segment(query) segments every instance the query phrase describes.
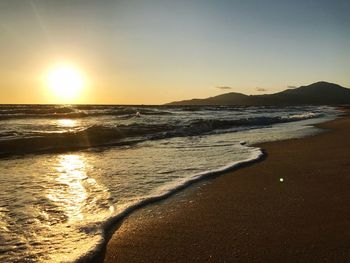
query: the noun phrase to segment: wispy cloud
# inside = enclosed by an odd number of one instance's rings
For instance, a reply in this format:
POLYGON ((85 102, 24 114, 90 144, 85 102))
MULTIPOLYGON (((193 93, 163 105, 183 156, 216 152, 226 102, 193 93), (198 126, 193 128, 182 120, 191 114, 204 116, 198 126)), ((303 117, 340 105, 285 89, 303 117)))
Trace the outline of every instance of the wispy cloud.
POLYGON ((229 90, 234 89, 232 87, 228 86, 218 86, 215 88, 222 90, 229 90))
POLYGON ((264 92, 268 91, 268 89, 259 87, 256 87, 256 91, 260 92, 264 92))

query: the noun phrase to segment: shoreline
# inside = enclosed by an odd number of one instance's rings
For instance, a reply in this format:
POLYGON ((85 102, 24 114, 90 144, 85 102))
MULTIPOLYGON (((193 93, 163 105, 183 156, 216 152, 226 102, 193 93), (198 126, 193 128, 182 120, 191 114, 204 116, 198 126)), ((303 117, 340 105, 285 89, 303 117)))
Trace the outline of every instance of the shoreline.
MULTIPOLYGON (((320 124, 315 126, 332 130, 310 137, 283 141, 271 142, 258 145, 267 151, 268 155, 267 159, 263 162, 258 162, 250 166, 234 170, 234 175, 230 176, 231 172, 224 173, 218 177, 214 176, 215 180, 207 179, 196 183, 171 197, 143 207, 138 209, 129 215, 124 219, 114 228, 115 232, 111 236, 106 247, 106 253, 103 257, 104 250, 92 262, 111 262, 127 260, 132 255, 133 261, 137 262, 167 259, 171 261, 179 261, 181 253, 177 253, 175 258, 171 257, 169 246, 165 246, 160 250, 152 247, 141 245, 140 247, 135 241, 141 242, 142 240, 146 244, 152 244, 159 248, 159 244, 168 244, 161 238, 147 236, 152 234, 157 236, 169 234, 163 224, 169 225, 172 234, 177 233, 178 225, 178 218, 181 214, 184 222, 191 221, 191 213, 197 213, 186 211, 195 204, 205 206, 203 198, 208 190, 212 192, 211 185, 227 180, 239 181, 239 173, 246 173, 247 170, 253 169, 260 169, 255 167, 260 166, 269 161, 273 153, 270 153, 270 144, 273 148, 277 144, 291 144, 302 141, 308 141, 324 136, 331 136, 334 132, 334 127, 328 127, 340 121, 349 119, 349 115, 332 121, 320 124), (153 229, 155 225, 163 225, 163 229, 153 229), (168 213, 170 208, 172 216, 168 213), (171 209, 174 205, 176 209, 171 209), (142 235, 147 233, 146 237, 142 235), (152 229, 150 231, 147 226, 152 229), (129 256, 125 256, 127 252, 129 256), (148 257, 153 254, 153 257, 148 257)), ((170 239, 166 239, 173 251, 180 249, 185 251, 186 244, 179 244, 178 240, 183 239, 180 232, 170 239)), ((213 252, 213 256, 206 258, 201 257, 201 260, 219 259, 229 259, 225 253, 220 253, 221 258, 215 257, 213 252)), ((197 238, 192 239, 198 241, 203 240, 198 235, 205 231, 198 231, 194 233, 197 238)), ((193 256, 193 260, 200 254, 196 251, 193 255, 186 253, 187 256, 193 256)), ((282 182, 278 180, 278 184, 285 185, 288 181, 282 182)), ((244 204, 234 204, 239 206, 244 204)), ((210 213, 210 208, 206 214, 210 213)), ((197 225, 192 223, 192 227, 197 225)))

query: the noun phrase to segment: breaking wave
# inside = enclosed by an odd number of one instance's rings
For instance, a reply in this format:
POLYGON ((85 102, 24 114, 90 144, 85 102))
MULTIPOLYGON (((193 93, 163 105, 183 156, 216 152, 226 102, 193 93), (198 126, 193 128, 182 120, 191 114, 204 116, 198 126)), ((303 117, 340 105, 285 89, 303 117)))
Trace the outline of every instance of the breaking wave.
POLYGON ((106 125, 93 125, 80 130, 61 132, 34 132, 27 134, 21 136, 17 131, 5 131, 0 134, 0 156, 5 156, 17 154, 40 152, 44 152, 81 149, 91 147, 120 145, 131 144, 142 141, 182 136, 191 136, 207 134, 214 132, 225 132, 225 130, 230 132, 239 131, 243 129, 253 129, 280 123, 291 122, 320 117, 322 115, 309 112, 301 114, 293 115, 283 117, 279 116, 273 117, 258 117, 244 118, 233 120, 207 119, 194 119, 187 123, 179 125, 175 123, 160 124, 132 123, 128 125, 120 125, 116 126, 106 125))

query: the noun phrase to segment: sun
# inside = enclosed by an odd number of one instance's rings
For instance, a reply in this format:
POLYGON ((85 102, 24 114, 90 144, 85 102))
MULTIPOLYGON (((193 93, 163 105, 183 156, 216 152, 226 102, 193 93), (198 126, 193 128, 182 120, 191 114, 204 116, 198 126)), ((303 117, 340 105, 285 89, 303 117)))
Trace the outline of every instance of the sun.
POLYGON ((84 86, 84 82, 82 73, 78 69, 72 65, 66 64, 60 64, 62 65, 57 65, 50 69, 47 74, 46 79, 47 85, 53 94, 55 98, 61 101, 66 102, 72 102, 78 98, 84 86))

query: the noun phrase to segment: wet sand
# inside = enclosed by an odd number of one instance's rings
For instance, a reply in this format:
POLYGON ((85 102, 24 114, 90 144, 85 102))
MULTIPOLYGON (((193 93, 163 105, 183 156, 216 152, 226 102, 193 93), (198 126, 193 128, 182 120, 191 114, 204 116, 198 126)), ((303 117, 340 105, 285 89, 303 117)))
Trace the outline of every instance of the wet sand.
POLYGON ((255 164, 197 184, 168 199, 138 210, 124 221, 108 243, 105 256, 105 262, 318 262, 350 262, 350 116, 341 118, 319 126, 330 130, 324 133, 307 138, 267 143, 260 145, 268 154, 265 160, 255 164))

